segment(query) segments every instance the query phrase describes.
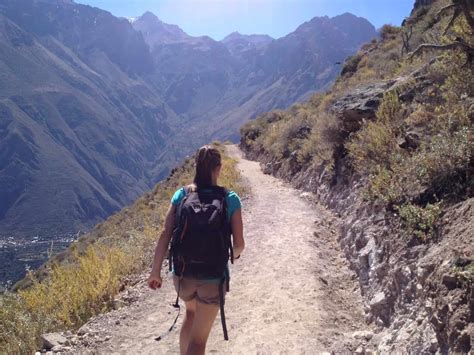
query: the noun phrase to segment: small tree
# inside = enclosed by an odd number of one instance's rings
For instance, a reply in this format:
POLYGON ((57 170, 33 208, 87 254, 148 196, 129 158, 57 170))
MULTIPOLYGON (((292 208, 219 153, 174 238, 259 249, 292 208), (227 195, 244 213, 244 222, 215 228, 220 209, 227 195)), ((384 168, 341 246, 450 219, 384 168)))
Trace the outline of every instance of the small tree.
MULTIPOLYGON (((474 16, 470 13, 474 12, 474 1, 470 0, 452 0, 452 3, 440 9, 436 16, 437 19, 444 13, 452 11, 452 15, 442 35, 446 35, 458 18, 463 15, 469 27, 467 36, 471 36, 474 35, 474 16)), ((408 55, 410 58, 426 50, 445 50, 460 49, 467 55, 467 62, 464 64, 472 63, 474 59, 474 49, 464 38, 457 36, 451 43, 443 44, 444 45, 437 44, 425 43, 420 45, 412 52, 408 55)))
POLYGON ((413 32, 413 26, 409 26, 408 29, 404 28, 401 33, 402 37, 403 44, 401 52, 402 57, 404 53, 409 53, 410 51, 410 42, 413 32))

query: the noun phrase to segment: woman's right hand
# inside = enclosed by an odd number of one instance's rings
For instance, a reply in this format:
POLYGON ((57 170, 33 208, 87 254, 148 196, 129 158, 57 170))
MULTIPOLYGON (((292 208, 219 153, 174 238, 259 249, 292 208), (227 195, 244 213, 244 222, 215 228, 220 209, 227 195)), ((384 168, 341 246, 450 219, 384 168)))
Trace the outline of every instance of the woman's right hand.
POLYGON ((148 279, 148 283, 147 281, 149 287, 154 290, 161 288, 162 284, 162 279, 160 275, 157 275, 153 273, 151 273, 148 279))
POLYGON ((165 225, 157 244, 155 249, 155 253, 151 271, 150 275, 147 282, 149 287, 154 290, 161 288, 162 284, 161 271, 161 267, 164 259, 167 252, 170 241, 172 235, 174 220, 174 215, 176 206, 170 204, 165 220, 165 225))

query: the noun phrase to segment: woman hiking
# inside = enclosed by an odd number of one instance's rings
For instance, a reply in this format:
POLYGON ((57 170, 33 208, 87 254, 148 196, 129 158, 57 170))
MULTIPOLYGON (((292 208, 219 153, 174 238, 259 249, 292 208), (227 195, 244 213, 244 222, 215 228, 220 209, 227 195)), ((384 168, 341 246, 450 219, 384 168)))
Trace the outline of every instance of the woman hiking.
MULTIPOLYGON (((148 281, 149 288, 155 289, 162 287, 161 267, 171 241, 170 251, 174 285, 180 299, 185 302, 186 314, 180 334, 180 354, 204 354, 207 340, 220 306, 222 318, 225 292, 229 280, 228 259, 232 261, 240 257, 245 245, 243 234, 243 227, 240 198, 236 193, 218 186, 218 180, 221 170, 221 156, 218 150, 209 146, 205 146, 196 151, 194 184, 179 189, 174 193, 165 220, 164 229, 157 244, 152 269, 148 281)), ((225 338, 227 339, 224 318, 223 320, 225 338)))

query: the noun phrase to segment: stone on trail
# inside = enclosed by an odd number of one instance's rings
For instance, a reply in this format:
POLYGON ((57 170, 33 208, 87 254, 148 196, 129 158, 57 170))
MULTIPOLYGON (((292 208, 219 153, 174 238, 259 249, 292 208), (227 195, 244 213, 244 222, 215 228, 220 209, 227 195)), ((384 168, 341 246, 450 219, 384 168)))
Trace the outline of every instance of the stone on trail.
POLYGON ((442 279, 443 284, 450 290, 457 288, 458 284, 457 278, 455 275, 445 274, 442 279))
POLYGON ((77 331, 77 335, 82 336, 88 333, 89 331, 88 325, 86 324, 84 325, 77 331))
POLYGON ((43 344, 43 348, 49 350, 58 347, 60 347, 68 342, 67 338, 62 335, 59 333, 46 333, 48 334, 43 334, 41 337, 43 344))
POLYGON ((358 339, 364 339, 368 341, 373 337, 373 333, 370 331, 357 331, 352 334, 353 338, 358 339))
POLYGON ((370 302, 370 307, 372 308, 376 308, 385 305, 387 300, 384 292, 380 292, 376 294, 373 297, 370 302))
POLYGON ((304 192, 300 194, 299 197, 303 199, 310 200, 311 200, 313 196, 312 195, 312 194, 308 192, 304 192))

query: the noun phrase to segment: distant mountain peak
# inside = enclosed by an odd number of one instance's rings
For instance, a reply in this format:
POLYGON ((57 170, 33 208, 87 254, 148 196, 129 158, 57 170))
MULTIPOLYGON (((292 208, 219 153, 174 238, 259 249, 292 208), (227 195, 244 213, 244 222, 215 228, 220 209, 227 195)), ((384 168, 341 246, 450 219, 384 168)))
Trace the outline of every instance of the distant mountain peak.
POLYGON ((72 0, 37 0, 37 2, 41 3, 58 4, 74 4, 74 1, 72 0))
POLYGON ((355 15, 349 12, 346 12, 339 15, 333 17, 329 19, 334 22, 347 21, 353 22, 356 21, 368 23, 370 23, 366 18, 355 15))
POLYGON ((235 31, 231 33, 225 37, 222 41, 223 42, 243 37, 243 36, 240 32, 236 31, 235 31))
POLYGON ((287 37, 296 38, 313 38, 316 42, 326 37, 326 35, 332 36, 331 32, 334 28, 346 34, 346 38, 351 38, 354 43, 364 43, 367 39, 369 33, 377 34, 375 27, 366 19, 347 12, 333 17, 324 16, 320 17, 315 17, 299 26, 294 32, 290 33, 287 37))
POLYGON ((248 35, 242 34, 238 31, 234 31, 223 39, 222 41, 223 43, 227 43, 234 40, 245 40, 252 43, 259 42, 269 42, 273 40, 271 36, 263 34, 254 34, 248 35))
POLYGON ((179 26, 165 23, 158 18, 155 14, 147 10, 143 15, 131 21, 134 28, 142 33, 147 43, 152 47, 156 45, 177 42, 182 42, 190 39, 191 37, 182 30, 179 26))
POLYGON ((244 35, 237 31, 234 31, 223 39, 221 41, 233 55, 239 55, 246 52, 250 50, 259 50, 263 49, 270 43, 275 39, 267 35, 259 35, 255 34, 249 35, 244 35))
POLYGON ((349 12, 345 12, 339 15, 333 16, 332 19, 337 18, 362 18, 360 17, 355 15, 349 12))
POLYGON ((149 11, 146 11, 146 12, 142 14, 143 15, 139 17, 136 19, 141 19, 145 21, 155 21, 161 23, 163 22, 153 13, 149 11))

